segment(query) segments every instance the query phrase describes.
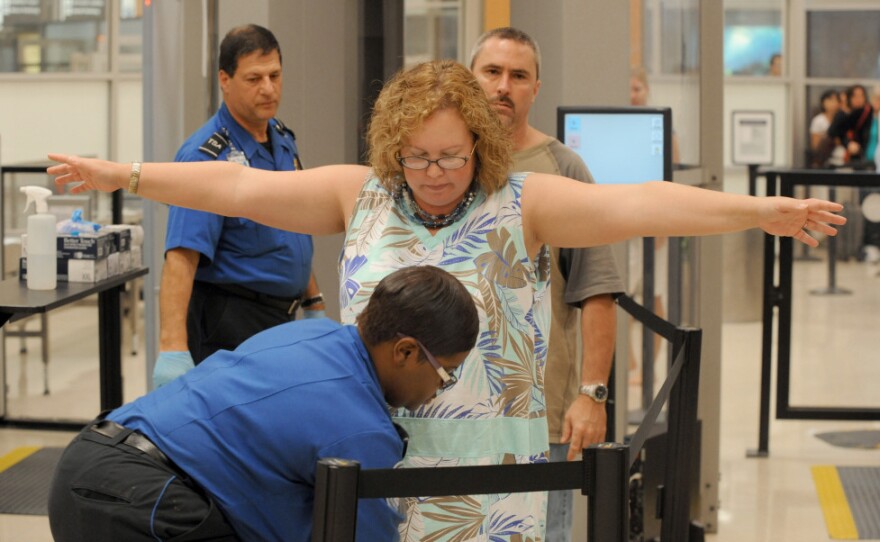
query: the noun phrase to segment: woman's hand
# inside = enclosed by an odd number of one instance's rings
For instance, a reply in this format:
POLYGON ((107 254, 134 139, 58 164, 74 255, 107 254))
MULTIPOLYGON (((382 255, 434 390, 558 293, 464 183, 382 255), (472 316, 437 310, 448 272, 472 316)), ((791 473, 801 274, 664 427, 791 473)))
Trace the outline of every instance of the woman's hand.
POLYGON ((842 204, 816 199, 800 200, 782 197, 761 198, 763 205, 760 213, 758 226, 767 233, 779 236, 789 236, 811 247, 817 247, 819 242, 807 232, 811 231, 831 236, 837 235, 837 229, 832 225, 842 225, 846 223, 846 218, 835 213, 843 209, 842 204))
POLYGON ((69 155, 49 154, 49 159, 60 163, 47 169, 47 173, 55 177, 55 184, 60 192, 64 192, 64 186, 73 183, 80 183, 72 186, 69 191, 72 195, 92 190, 111 192, 127 186, 131 165, 126 163, 118 163, 69 155))

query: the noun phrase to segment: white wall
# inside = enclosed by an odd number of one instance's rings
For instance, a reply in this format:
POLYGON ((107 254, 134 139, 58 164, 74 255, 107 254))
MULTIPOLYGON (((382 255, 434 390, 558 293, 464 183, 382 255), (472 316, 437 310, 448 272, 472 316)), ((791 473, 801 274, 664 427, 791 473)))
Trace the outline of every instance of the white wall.
POLYGON ((774 138, 773 142, 774 166, 783 167, 790 167, 792 163, 791 154, 791 145, 793 129, 789 103, 788 87, 786 83, 765 79, 745 80, 736 78, 725 81, 724 108, 724 162, 725 168, 724 191, 746 194, 748 190, 747 166, 733 165, 731 159, 732 134, 731 115, 733 111, 772 111, 774 116, 774 138))
POLYGON ((144 152, 143 148, 143 87, 141 79, 118 82, 118 109, 117 118, 118 122, 117 147, 117 160, 126 162, 142 160, 144 152))
MULTIPOLYGON (((4 164, 45 160, 48 152, 87 154, 106 157, 108 150, 108 129, 109 123, 108 100, 108 83, 104 81, 87 81, 46 79, 2 78, 0 82, 0 161, 4 164)), ((131 130, 140 137, 141 122, 137 119, 131 130)))

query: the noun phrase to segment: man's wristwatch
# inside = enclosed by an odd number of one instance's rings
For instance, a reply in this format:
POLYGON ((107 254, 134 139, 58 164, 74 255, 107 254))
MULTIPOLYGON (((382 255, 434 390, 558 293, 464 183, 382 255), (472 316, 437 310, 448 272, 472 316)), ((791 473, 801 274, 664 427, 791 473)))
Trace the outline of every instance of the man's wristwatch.
POLYGON ((596 384, 581 385, 578 392, 589 397, 598 403, 602 403, 606 401, 608 397, 608 389, 606 385, 601 383, 594 383, 596 384))

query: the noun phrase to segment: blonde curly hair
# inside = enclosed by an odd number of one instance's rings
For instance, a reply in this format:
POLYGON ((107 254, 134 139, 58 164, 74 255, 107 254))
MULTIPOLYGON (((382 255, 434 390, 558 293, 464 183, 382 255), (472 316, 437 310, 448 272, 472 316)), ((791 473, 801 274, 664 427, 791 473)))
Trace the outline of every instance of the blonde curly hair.
POLYGON ((475 178, 482 189, 489 194, 506 185, 511 162, 512 144, 508 130, 503 127, 495 111, 491 108, 484 92, 470 71, 464 66, 452 60, 441 60, 421 63, 407 70, 401 70, 385 85, 375 103, 367 136, 369 148, 368 160, 383 186, 389 190, 394 190, 402 178, 402 167, 396 159, 400 150, 431 114, 440 109, 453 108, 457 110, 476 140, 475 157, 476 161, 475 178))

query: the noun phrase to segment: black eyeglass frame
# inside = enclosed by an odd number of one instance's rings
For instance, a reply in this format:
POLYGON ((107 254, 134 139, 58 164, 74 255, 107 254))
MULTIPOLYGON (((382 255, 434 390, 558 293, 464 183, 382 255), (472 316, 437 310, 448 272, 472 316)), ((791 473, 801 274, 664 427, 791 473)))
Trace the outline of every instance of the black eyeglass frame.
POLYGON ((470 153, 466 156, 444 156, 437 159, 430 159, 419 156, 400 156, 399 154, 395 157, 402 167, 413 170, 425 170, 429 168, 431 164, 435 164, 440 168, 444 170, 456 170, 465 167, 474 154, 477 142, 475 142, 470 153), (461 161, 460 165, 450 167, 446 167, 440 163, 445 160, 450 160, 461 161), (409 160, 415 160, 420 163, 424 163, 424 167, 415 167, 406 163, 409 160))
POLYGON ((399 333, 396 335, 400 338, 409 338, 413 339, 422 351, 427 359, 430 365, 436 370, 437 374, 441 377, 442 383, 439 389, 445 391, 457 383, 458 379, 454 374, 450 374, 421 342, 416 338, 399 333))

